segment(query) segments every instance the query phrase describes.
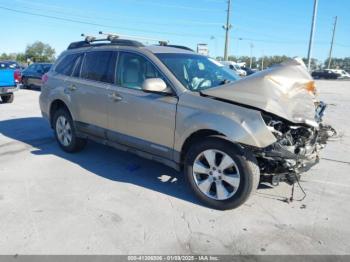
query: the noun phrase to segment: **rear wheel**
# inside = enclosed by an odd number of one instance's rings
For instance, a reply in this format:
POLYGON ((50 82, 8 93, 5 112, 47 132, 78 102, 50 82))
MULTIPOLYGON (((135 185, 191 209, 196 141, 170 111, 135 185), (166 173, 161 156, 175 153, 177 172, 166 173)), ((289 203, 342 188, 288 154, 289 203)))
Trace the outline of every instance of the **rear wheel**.
POLYGON ((71 117, 69 112, 65 109, 58 109, 54 115, 54 125, 55 136, 60 146, 64 151, 72 153, 73 152, 77 152, 83 149, 86 144, 86 139, 84 139, 77 137, 73 121, 71 117))
POLYGON ((14 99, 14 95, 12 92, 11 94, 3 95, 1 97, 3 103, 12 103, 14 99))
POLYGON ((206 205, 213 208, 223 210, 235 208, 243 204, 256 189, 257 189, 260 177, 260 172, 255 157, 248 151, 243 152, 235 145, 223 139, 217 138, 209 138, 201 142, 192 146, 187 155, 185 162, 185 175, 192 189, 197 197, 206 205))

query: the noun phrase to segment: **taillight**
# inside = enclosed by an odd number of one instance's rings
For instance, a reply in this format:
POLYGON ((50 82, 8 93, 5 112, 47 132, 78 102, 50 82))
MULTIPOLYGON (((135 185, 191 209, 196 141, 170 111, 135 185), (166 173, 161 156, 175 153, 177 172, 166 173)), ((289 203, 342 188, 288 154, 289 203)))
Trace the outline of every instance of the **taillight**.
POLYGON ((48 75, 46 74, 44 74, 41 79, 42 80, 42 84, 45 84, 48 80, 48 75))
POLYGON ((21 76, 22 78, 21 74, 21 71, 17 69, 17 70, 14 71, 14 79, 16 83, 20 83, 21 81, 21 76))

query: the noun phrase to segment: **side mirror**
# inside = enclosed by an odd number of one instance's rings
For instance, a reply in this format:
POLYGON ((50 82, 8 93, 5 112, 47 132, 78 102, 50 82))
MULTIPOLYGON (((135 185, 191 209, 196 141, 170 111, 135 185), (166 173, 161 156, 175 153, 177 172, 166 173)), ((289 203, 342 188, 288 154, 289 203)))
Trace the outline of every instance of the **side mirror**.
POLYGON ((171 89, 167 87, 166 83, 160 78, 151 78, 144 80, 144 81, 142 85, 142 90, 146 92, 156 93, 171 94, 172 94, 172 90, 171 89))

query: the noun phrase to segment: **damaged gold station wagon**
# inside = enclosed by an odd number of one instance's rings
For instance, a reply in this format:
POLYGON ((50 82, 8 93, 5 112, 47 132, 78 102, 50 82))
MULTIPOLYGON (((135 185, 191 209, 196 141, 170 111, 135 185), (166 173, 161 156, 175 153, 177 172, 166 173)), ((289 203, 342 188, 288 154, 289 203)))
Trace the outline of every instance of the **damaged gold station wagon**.
POLYGON ((178 170, 183 170, 186 178, 196 196, 208 206, 218 209, 229 209, 237 207, 245 202, 261 181, 276 185, 281 181, 292 184, 298 181, 300 174, 318 162, 318 154, 331 132, 330 127, 322 125, 322 116, 326 106, 317 100, 314 82, 301 61, 293 60, 242 79, 216 61, 197 54, 184 47, 165 44, 146 46, 137 41, 122 39, 115 35, 109 35, 105 40, 88 37, 84 41, 72 43, 44 77, 40 105, 43 116, 48 119, 61 148, 68 152, 76 152, 84 147, 88 138, 162 163, 178 170))

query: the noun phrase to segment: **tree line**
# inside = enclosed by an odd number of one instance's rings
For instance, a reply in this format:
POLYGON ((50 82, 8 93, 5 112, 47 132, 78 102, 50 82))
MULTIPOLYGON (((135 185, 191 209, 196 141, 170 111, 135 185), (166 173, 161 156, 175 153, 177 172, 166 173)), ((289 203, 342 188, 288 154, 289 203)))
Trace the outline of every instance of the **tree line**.
MULTIPOLYGON (((27 45, 24 53, 14 53, 8 54, 4 53, 0 54, 0 60, 15 60, 20 63, 25 64, 35 62, 53 62, 55 59, 56 50, 48 44, 38 41, 35 42, 35 43, 27 45)), ((260 69, 263 67, 264 69, 291 59, 292 58, 284 55, 273 55, 275 56, 252 57, 252 68, 260 69)), ((344 58, 333 58, 331 61, 331 68, 339 68, 350 72, 350 57, 346 57, 344 58)), ((316 59, 312 59, 311 64, 312 70, 320 69, 328 67, 328 59, 322 63, 322 62, 316 59)), ((250 64, 250 56, 228 56, 230 61, 240 62, 244 62, 248 68, 250 64)), ((224 57, 217 57, 216 60, 222 61, 224 57)), ((303 58, 306 65, 307 63, 307 59, 303 58)))
MULTIPOLYGON (((278 55, 274 55, 275 56, 252 57, 252 68, 256 68, 259 69, 264 68, 270 67, 276 64, 279 64, 288 60, 292 58, 291 57, 283 55, 282 56, 278 55)), ((331 67, 329 68, 336 69, 343 69, 350 72, 350 57, 346 57, 344 58, 333 58, 331 61, 331 67)), ((311 59, 311 69, 316 70, 326 68, 328 67, 328 59, 323 62, 316 59, 311 59)), ((233 61, 241 63, 245 63, 247 67, 249 67, 251 58, 248 56, 229 56, 228 59, 229 61, 233 61)), ((223 57, 217 57, 216 59, 223 62, 223 57)), ((303 58, 304 63, 307 64, 307 59, 303 58)))
POLYGON ((4 53, 0 54, 0 60, 14 60, 22 64, 24 64, 36 62, 53 62, 55 59, 55 49, 53 48, 48 44, 43 43, 43 42, 38 41, 34 43, 27 45, 27 46, 24 53, 9 53, 11 54, 4 53))

